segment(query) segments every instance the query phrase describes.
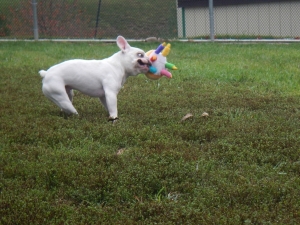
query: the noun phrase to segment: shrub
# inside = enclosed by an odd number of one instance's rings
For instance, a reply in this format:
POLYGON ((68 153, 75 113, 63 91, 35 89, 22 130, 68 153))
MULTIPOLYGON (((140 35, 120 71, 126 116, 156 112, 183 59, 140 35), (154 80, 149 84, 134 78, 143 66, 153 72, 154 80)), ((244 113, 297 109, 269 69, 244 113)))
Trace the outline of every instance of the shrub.
MULTIPOLYGON (((39 1, 37 5, 38 23, 39 32, 40 36, 55 37, 93 37, 92 29, 89 28, 90 18, 84 14, 84 10, 79 8, 78 4, 78 0, 75 0, 70 3, 66 1, 52 0, 46 1, 39 1)), ((33 17, 32 6, 30 2, 24 1, 19 8, 12 8, 10 9, 12 16, 12 33, 16 35, 27 35, 32 33, 33 21, 33 17)))
POLYGON ((10 32, 10 28, 9 30, 7 19, 6 16, 2 15, 0 15, 0 37, 9 36, 10 32))

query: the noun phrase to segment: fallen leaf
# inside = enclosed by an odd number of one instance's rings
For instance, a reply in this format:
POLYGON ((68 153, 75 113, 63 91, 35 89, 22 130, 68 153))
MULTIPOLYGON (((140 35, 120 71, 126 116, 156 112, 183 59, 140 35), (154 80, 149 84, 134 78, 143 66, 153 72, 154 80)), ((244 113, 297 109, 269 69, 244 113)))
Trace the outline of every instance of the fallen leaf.
POLYGON ((184 121, 194 116, 190 113, 186 114, 181 120, 182 121, 184 121))
POLYGON ((202 117, 208 117, 210 115, 208 113, 204 112, 203 112, 201 116, 202 117))
POLYGON ((118 155, 122 155, 126 149, 124 148, 122 148, 118 150, 116 154, 118 155))

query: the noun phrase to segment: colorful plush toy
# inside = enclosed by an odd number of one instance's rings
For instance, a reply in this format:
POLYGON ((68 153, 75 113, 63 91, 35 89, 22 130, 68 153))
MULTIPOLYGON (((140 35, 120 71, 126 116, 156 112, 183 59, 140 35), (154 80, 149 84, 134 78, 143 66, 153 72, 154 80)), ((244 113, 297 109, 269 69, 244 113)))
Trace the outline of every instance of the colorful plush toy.
POLYGON ((169 53, 171 49, 171 45, 164 42, 165 43, 160 44, 156 50, 151 50, 146 53, 146 54, 150 59, 152 66, 150 66, 149 71, 146 75, 149 79, 157 80, 158 79, 164 76, 169 77, 167 78, 172 78, 172 74, 166 69, 177 70, 177 68, 174 64, 168 63, 166 57, 169 53))

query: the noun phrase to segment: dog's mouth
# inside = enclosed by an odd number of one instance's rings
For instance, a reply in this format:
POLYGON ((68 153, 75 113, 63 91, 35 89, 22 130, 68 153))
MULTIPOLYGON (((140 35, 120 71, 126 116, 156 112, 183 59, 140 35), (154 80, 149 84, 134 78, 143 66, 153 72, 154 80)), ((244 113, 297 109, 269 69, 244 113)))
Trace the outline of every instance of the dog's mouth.
POLYGON ((146 67, 149 68, 151 65, 150 61, 146 59, 139 59, 137 60, 138 64, 142 67, 146 67))

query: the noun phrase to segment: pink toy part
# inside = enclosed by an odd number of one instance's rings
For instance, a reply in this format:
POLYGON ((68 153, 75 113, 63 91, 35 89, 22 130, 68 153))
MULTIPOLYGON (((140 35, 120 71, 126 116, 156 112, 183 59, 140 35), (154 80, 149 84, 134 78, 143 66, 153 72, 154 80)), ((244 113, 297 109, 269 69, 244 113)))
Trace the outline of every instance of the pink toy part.
POLYGON ((166 69, 162 69, 160 72, 160 74, 169 78, 172 78, 172 74, 167 70, 166 69))

